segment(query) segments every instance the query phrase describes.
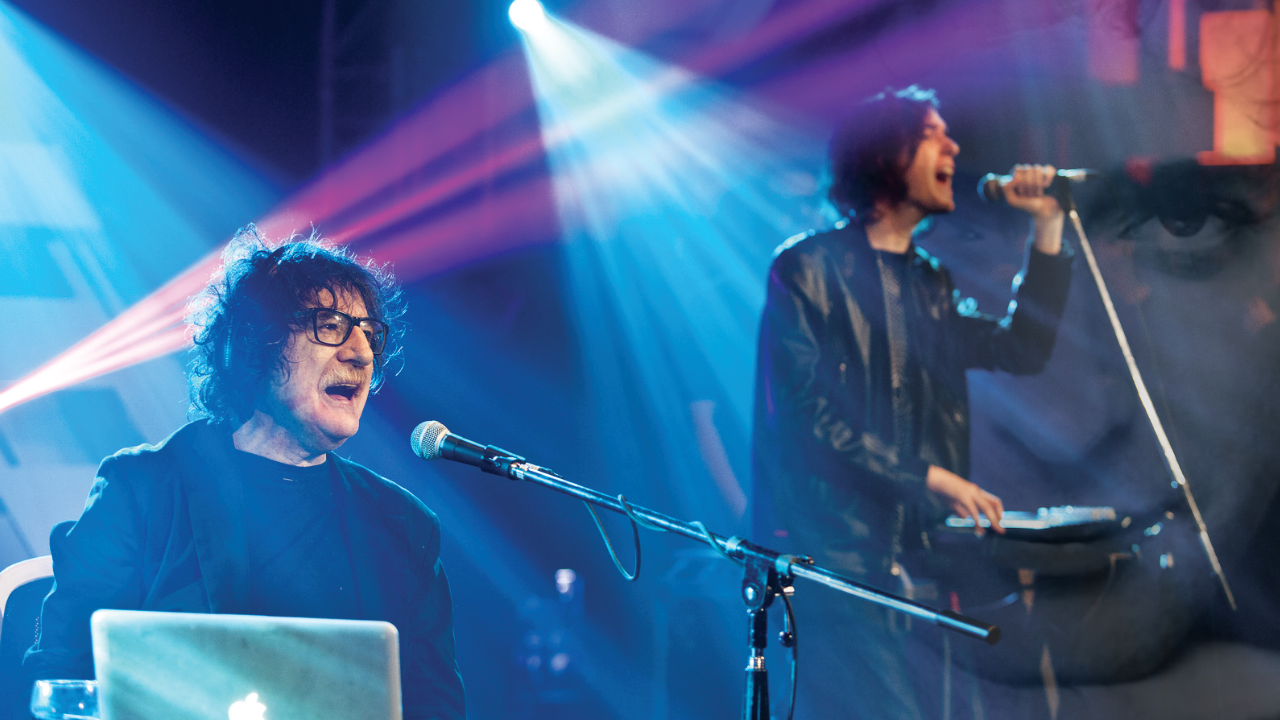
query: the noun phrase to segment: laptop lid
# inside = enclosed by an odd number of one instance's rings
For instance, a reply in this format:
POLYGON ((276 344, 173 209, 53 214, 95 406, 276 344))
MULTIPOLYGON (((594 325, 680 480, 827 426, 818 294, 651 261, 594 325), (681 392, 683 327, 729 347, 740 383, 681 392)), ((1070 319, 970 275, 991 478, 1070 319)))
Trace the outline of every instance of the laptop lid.
POLYGON ((91 621, 95 670, 99 685, 102 720, 396 720, 402 720, 397 630, 389 622, 110 610, 98 610, 91 621))

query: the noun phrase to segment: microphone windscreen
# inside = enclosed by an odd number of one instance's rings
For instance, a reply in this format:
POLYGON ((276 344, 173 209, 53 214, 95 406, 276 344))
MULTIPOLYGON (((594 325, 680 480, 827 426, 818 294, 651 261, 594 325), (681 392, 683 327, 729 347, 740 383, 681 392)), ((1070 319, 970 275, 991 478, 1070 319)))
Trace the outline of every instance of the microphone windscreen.
POLYGON ((1001 184, 1002 177, 993 173, 989 173, 983 176, 979 182, 978 193, 981 198, 988 202, 1000 202, 1004 200, 1004 193, 1001 184))
POLYGON ((437 421, 427 421, 418 425, 411 434, 410 443, 415 454, 425 460, 433 460, 440 457, 440 447, 442 439, 449 434, 447 427, 437 421))

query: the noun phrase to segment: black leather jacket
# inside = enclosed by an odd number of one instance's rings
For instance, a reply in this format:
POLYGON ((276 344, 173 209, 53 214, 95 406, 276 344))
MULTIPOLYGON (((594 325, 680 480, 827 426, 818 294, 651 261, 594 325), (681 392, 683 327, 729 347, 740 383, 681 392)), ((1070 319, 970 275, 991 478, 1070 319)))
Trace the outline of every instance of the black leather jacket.
POLYGON ((939 521, 946 513, 924 484, 931 463, 968 477, 969 416, 965 369, 996 369, 1023 374, 1039 373, 1049 359, 1069 286, 1071 251, 1053 257, 1032 251, 1008 317, 999 320, 973 312, 973 302, 960 299, 946 270, 923 249, 910 248, 902 291, 914 361, 910 380, 916 391, 918 452, 906 458, 894 444, 894 426, 869 408, 892 390, 873 381, 870 335, 873 321, 884 325, 884 319, 867 316, 866 307, 882 308, 880 283, 861 286, 853 282, 859 263, 878 263, 860 224, 846 223, 829 232, 800 235, 787 241, 778 251, 770 271, 759 339, 753 457, 755 534, 791 551, 812 555, 825 567, 880 584, 898 552, 928 524, 939 521))

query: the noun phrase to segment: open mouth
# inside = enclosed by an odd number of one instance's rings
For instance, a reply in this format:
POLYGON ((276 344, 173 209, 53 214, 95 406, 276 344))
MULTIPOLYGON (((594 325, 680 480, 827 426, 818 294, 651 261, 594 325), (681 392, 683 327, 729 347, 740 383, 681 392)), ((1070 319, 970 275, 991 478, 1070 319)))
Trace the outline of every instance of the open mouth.
POLYGON ((337 384, 326 387, 325 392, 329 397, 337 399, 339 398, 348 401, 353 399, 358 390, 358 385, 340 384, 337 384))
POLYGON ((952 178, 953 172, 952 170, 938 170, 935 176, 937 181, 944 184, 949 184, 952 178))

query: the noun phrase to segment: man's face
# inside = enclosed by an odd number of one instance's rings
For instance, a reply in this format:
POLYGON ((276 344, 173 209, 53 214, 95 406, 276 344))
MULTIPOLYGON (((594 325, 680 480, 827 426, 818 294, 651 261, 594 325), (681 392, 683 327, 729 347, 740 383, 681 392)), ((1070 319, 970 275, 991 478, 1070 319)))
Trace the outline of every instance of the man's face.
MULTIPOLYGON (((284 353, 289 373, 275 380, 262 410, 272 417, 277 425, 287 430, 302 448, 317 454, 333 450, 358 431, 360 418, 367 399, 374 367, 374 356, 365 332, 356 326, 342 346, 329 346, 318 342, 313 332, 311 320, 304 319, 290 336, 284 353)), ((364 304, 357 293, 340 292, 336 300, 326 291, 321 291, 312 307, 332 307, 357 319, 368 314, 364 304)))
POLYGON ((946 135, 947 125, 935 110, 930 108, 924 122, 922 137, 915 154, 903 175, 907 186, 907 195, 904 202, 915 207, 924 215, 950 212, 955 209, 952 181, 955 170, 955 157, 959 151, 959 145, 946 135))

